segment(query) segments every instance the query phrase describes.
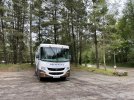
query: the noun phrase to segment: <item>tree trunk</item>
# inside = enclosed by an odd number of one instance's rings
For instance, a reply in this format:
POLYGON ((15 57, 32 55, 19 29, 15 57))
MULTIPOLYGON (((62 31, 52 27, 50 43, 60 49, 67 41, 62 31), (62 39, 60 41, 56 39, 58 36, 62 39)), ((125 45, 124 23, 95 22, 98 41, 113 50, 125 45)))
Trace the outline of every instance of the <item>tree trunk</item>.
POLYGON ((79 61, 80 66, 82 63, 82 36, 80 36, 80 50, 79 61))
POLYGON ((31 66, 33 65, 33 55, 32 52, 33 54, 32 45, 32 4, 30 4, 30 54, 31 66))
MULTIPOLYGON (((19 63, 22 63, 23 61, 23 51, 21 50, 24 50, 24 45, 23 41, 24 37, 22 36, 21 38, 19 50, 19 55, 20 53, 19 58, 19 63)), ((24 9, 23 13, 24 13, 22 21, 22 33, 24 36, 24 30, 25 20, 26 16, 25 18, 26 14, 25 10, 26 6, 25 8, 25 2, 27 1, 24 0, 24 4, 22 5, 24 5, 24 9)))
POLYGON ((57 44, 57 28, 56 24, 57 18, 56 19, 57 13, 56 4, 56 0, 54 2, 54 9, 55 7, 54 12, 54 43, 57 44))
POLYGON ((17 62, 17 53, 18 55, 17 50, 17 44, 16 43, 17 39, 14 35, 13 38, 13 61, 15 65, 17 62))
POLYGON ((57 31, 55 23, 54 26, 54 43, 57 44, 57 31))
POLYGON ((105 34, 103 32, 103 64, 106 71, 106 62, 105 49, 105 34))
POLYGON ((4 58, 5 63, 7 63, 7 55, 6 46, 5 39, 5 35, 3 31, 3 21, 1 17, 1 31, 3 36, 2 40, 3 44, 3 48, 4 58))
POLYGON ((41 39, 42 35, 41 37, 41 31, 40 33, 41 29, 41 14, 40 13, 41 7, 40 5, 39 12, 39 24, 38 28, 39 34, 39 45, 42 41, 42 37, 41 39))
MULTIPOLYGON (((96 19, 95 10, 95 6, 94 7, 93 9, 94 9, 93 13, 94 21, 94 38, 95 48, 95 52, 96 56, 95 54, 96 60, 96 67, 99 68, 99 64, 98 51, 98 44, 96 31, 97 31, 96 19)), ((93 4, 94 5, 95 5, 95 3, 94 1, 93 4)))
POLYGON ((95 30, 94 34, 95 44, 95 48, 96 60, 96 64, 97 68, 99 68, 99 64, 98 51, 98 45, 96 32, 96 27, 95 30))
MULTIPOLYGON (((103 64, 106 71, 106 55, 105 48, 106 50, 105 45, 105 31, 102 35, 103 41, 103 64)), ((104 15, 103 17, 103 27, 104 25, 104 15)))
POLYGON ((116 53, 114 49, 114 66, 116 66, 116 53))
POLYGON ((73 9, 71 7, 71 16, 72 14, 71 21, 71 28, 73 41, 73 47, 74 59, 75 64, 77 65, 78 62, 77 61, 76 48, 76 44, 75 40, 76 42, 74 31, 74 27, 73 18, 73 14, 72 16, 73 12, 73 9))

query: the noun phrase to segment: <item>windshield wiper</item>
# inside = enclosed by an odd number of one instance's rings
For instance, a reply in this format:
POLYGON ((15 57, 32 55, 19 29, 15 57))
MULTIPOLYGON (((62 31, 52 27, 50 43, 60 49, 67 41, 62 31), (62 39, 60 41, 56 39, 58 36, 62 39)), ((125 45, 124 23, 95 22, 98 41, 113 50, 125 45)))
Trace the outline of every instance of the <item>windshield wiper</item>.
POLYGON ((53 60, 49 59, 40 59, 43 61, 50 62, 55 62, 53 60))

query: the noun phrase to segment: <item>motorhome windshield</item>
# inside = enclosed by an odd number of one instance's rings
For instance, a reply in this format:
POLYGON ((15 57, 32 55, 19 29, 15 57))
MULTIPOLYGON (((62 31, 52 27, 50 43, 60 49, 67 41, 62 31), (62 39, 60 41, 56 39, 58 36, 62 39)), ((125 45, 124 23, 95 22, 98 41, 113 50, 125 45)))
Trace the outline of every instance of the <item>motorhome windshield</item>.
POLYGON ((65 48, 51 47, 41 47, 41 60, 49 61, 54 62, 64 62, 69 61, 69 49, 65 48))

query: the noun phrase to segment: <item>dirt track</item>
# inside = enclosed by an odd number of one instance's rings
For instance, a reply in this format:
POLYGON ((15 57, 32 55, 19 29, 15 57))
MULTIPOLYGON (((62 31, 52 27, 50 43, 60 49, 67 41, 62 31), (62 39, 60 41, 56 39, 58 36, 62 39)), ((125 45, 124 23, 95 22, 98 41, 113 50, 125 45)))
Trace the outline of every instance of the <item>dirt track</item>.
POLYGON ((126 77, 122 77, 108 76, 96 74, 84 71, 78 71, 72 72, 70 79, 67 81, 57 80, 44 80, 43 82, 39 82, 35 76, 33 71, 21 72, 0 72, 0 100, 134 100, 134 78, 132 74, 134 71, 131 70, 131 75, 126 77))

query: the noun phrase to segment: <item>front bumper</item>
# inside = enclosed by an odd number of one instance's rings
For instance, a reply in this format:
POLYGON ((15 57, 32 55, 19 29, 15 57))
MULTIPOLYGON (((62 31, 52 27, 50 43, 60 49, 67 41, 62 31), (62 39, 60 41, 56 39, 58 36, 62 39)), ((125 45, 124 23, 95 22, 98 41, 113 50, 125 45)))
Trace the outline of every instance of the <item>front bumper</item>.
MULTIPOLYGON (((49 77, 47 78, 51 77, 53 78, 57 75, 49 75, 44 71, 40 70, 39 73, 39 77, 44 78, 46 78, 49 77)), ((68 70, 65 74, 61 75, 58 75, 59 79, 61 77, 69 77, 70 75, 70 70, 68 70)), ((55 71, 55 73, 56 73, 56 72, 55 71)))

